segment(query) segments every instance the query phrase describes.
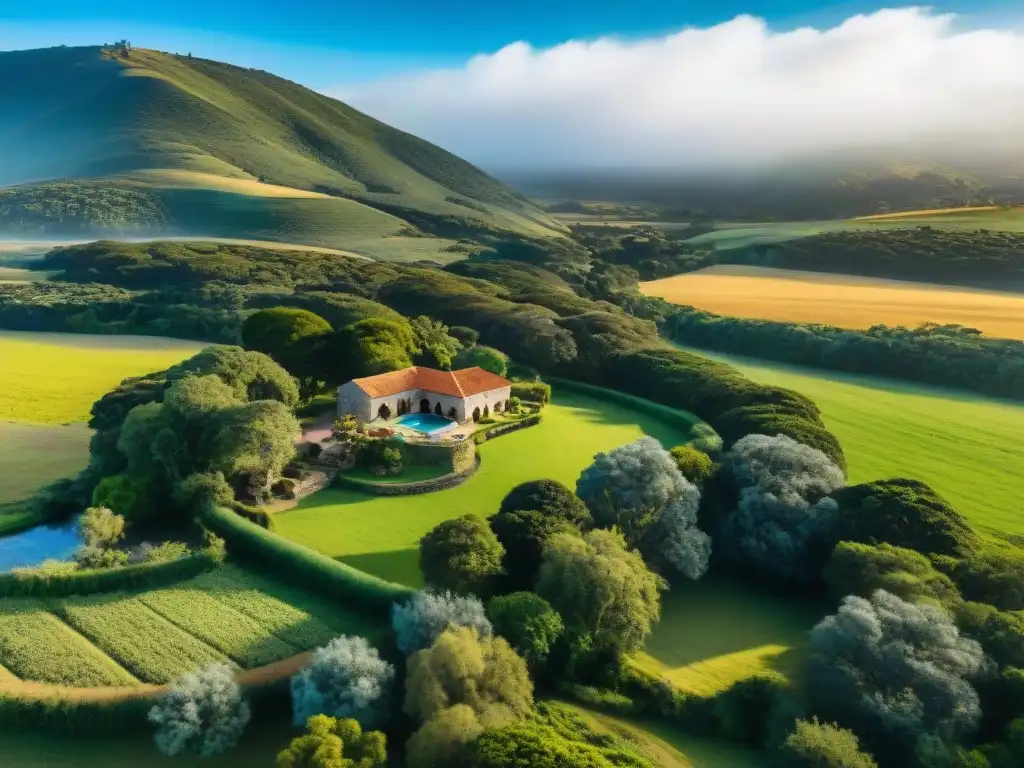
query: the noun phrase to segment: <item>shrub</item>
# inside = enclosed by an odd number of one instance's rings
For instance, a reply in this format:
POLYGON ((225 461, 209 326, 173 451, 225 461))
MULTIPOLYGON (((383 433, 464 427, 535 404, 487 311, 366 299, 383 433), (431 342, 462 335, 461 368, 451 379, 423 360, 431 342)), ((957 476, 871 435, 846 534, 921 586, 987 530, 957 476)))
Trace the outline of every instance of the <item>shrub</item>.
POLYGON ((992 547, 973 554, 961 560, 937 557, 933 558, 938 568, 949 575, 958 586, 966 599, 995 605, 1002 610, 1024 610, 1024 549, 1015 548, 999 549, 992 547))
POLYGON ((626 653, 638 650, 660 616, 660 591, 667 586, 663 579, 649 570, 638 553, 628 550, 621 534, 616 531, 595 530, 583 535, 556 534, 546 543, 536 591, 559 612, 570 636, 595 650, 610 649, 618 653, 626 653))
POLYGON ((687 443, 675 447, 669 452, 679 470, 688 481, 698 487, 702 486, 712 473, 714 464, 710 456, 687 443))
POLYGON ((721 520, 716 538, 728 559, 734 566, 782 581, 813 581, 819 578, 824 560, 828 553, 828 542, 837 512, 835 502, 827 495, 844 484, 843 472, 823 452, 783 435, 750 434, 737 441, 724 458, 724 462, 739 489, 738 507, 721 520))
POLYGON ((200 756, 208 757, 228 751, 236 745, 250 718, 249 706, 243 699, 231 667, 224 663, 215 663, 178 679, 149 712, 149 720, 156 725, 155 741, 158 748, 164 755, 175 756, 187 750, 196 751, 200 756))
POLYGON ((508 368, 508 357, 500 351, 492 347, 477 345, 459 351, 452 360, 452 369, 460 369, 472 367, 478 367, 500 376, 505 376, 508 368))
POLYGON ((977 536, 966 519, 928 485, 917 480, 893 479, 866 483, 838 490, 832 495, 840 511, 834 534, 835 539, 873 544, 885 543, 925 553, 963 557, 977 548, 977 536))
POLYGON ((406 768, 435 768, 439 766, 449 766, 464 765, 468 757, 468 747, 484 730, 476 714, 468 705, 457 705, 439 713, 421 726, 408 740, 406 746, 406 768))
POLYGON ((459 518, 442 522, 423 537, 419 546, 420 555, 419 560, 424 577, 429 584, 461 594, 483 593, 489 582, 500 573, 504 549, 485 521, 474 515, 465 515, 459 518))
POLYGON ((816 718, 811 721, 801 720, 797 721, 795 729, 786 739, 780 749, 781 764, 789 768, 877 768, 877 764, 871 756, 860 751, 858 738, 853 732, 828 723, 820 723, 816 718))
POLYGON ((323 714, 339 718, 355 718, 368 727, 386 722, 390 715, 391 689, 395 672, 394 667, 381 659, 378 653, 363 637, 341 636, 330 641, 327 646, 319 648, 314 652, 310 662, 292 677, 291 684, 294 723, 299 726, 314 715, 323 714))
POLYGON ((495 418, 489 416, 485 416, 478 419, 477 423, 485 425, 498 423, 495 418))
POLYGON ((149 500, 148 496, 149 491, 145 486, 144 482, 127 474, 110 475, 102 479, 93 491, 92 500, 93 507, 106 508, 129 520, 140 520, 149 517, 154 511, 148 504, 149 500))
POLYGON ((306 722, 306 734, 293 739, 288 747, 277 755, 276 768, 377 768, 386 764, 387 760, 385 735, 378 731, 363 732, 359 722, 353 719, 339 719, 323 715, 315 715, 306 722))
POLYGON ((89 507, 78 520, 78 530, 86 547, 104 549, 114 546, 124 537, 125 522, 123 516, 114 514, 110 509, 103 507, 89 507))
POLYGON ((546 600, 531 592, 518 592, 493 598, 487 606, 488 616, 496 632, 505 638, 520 655, 535 669, 544 664, 554 644, 562 634, 564 627, 561 617, 546 600))
POLYGON ((486 616, 484 607, 480 600, 473 596, 460 596, 447 592, 438 593, 426 590, 415 593, 404 605, 395 604, 392 608, 392 625, 396 635, 396 646, 407 656, 432 645, 439 636, 450 626, 472 628, 482 636, 491 635, 492 627, 486 616))
POLYGON ((456 339, 466 347, 473 347, 478 341, 480 336, 479 332, 472 328, 465 326, 453 326, 448 329, 449 335, 456 339))
POLYGON ((234 492, 224 477, 223 473, 218 471, 210 473, 197 473, 190 475, 175 486, 173 493, 175 503, 183 512, 194 513, 201 509, 205 504, 227 505, 234 501, 234 492))
POLYGON ((551 386, 542 382, 513 382, 511 386, 511 396, 516 397, 523 401, 542 403, 546 403, 550 402, 552 393, 551 386))
POLYGON ((946 602, 959 598, 955 585, 949 578, 935 569, 926 557, 915 551, 884 544, 876 546, 840 541, 823 571, 823 578, 835 600, 851 594, 867 598, 880 588, 911 602, 927 597, 946 602))
POLYGON ((504 573, 503 586, 505 590, 515 591, 530 590, 535 585, 540 568, 545 544, 556 533, 574 533, 580 531, 566 519, 537 510, 511 510, 500 512, 490 520, 490 526, 505 551, 503 566, 504 573))
POLYGON ((933 735, 951 743, 959 741, 976 729, 981 713, 978 694, 969 681, 981 670, 985 657, 978 642, 960 636, 950 616, 930 604, 913 605, 879 589, 869 600, 854 596, 845 597, 838 612, 819 623, 811 633, 811 655, 807 678, 814 712, 858 733, 872 752, 895 766, 911 760, 920 738, 933 735))

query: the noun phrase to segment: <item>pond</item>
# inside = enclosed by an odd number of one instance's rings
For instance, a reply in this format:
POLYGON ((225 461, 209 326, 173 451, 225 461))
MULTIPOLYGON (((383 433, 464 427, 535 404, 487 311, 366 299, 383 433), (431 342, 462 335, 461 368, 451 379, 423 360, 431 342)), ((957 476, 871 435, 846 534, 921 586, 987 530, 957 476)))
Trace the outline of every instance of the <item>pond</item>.
POLYGON ((73 520, 56 526, 41 525, 0 539, 0 572, 5 572, 18 567, 29 567, 36 566, 48 559, 68 560, 82 542, 76 527, 77 521, 73 520))

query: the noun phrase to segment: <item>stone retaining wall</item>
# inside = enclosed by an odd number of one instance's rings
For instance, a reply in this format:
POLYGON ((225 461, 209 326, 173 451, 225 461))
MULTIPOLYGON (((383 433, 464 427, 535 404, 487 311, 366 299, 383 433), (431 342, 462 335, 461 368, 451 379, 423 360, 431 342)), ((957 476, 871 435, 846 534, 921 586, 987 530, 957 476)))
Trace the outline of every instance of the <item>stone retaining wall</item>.
POLYGON ((374 483, 369 481, 359 480, 339 475, 333 480, 336 486, 371 494, 385 496, 409 495, 427 493, 456 487, 470 478, 478 470, 480 463, 479 457, 475 457, 474 461, 468 468, 458 472, 427 480, 407 483, 374 483))

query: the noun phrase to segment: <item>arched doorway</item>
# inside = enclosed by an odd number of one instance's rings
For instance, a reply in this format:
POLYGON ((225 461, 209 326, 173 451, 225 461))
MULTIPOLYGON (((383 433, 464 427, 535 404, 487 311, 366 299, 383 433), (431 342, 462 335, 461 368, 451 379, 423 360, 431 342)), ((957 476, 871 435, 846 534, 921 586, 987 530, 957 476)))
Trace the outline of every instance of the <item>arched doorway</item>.
POLYGON ((436 402, 434 409, 434 413, 438 416, 442 416, 443 414, 443 410, 440 402, 436 402))
POLYGON ((419 409, 420 413, 429 414, 431 410, 430 408, 429 399, 423 398, 420 402, 419 409))
POLYGON ((504 410, 507 411, 511 408, 511 405, 510 400, 506 400, 504 404, 504 410))
POLYGON ((450 420, 456 421, 458 417, 456 409, 454 407, 450 407, 447 415, 450 420))
POLYGON ((391 411, 387 404, 382 404, 378 410, 378 415, 381 419, 385 420, 389 420, 391 417, 391 411))
POLYGON ((479 421, 481 415, 479 407, 475 407, 473 411, 472 416, 472 420, 475 422, 479 421))
POLYGON ((493 408, 493 412, 497 414, 502 412, 502 404, 499 400, 499 402, 495 403, 493 408))
POLYGON ((490 415, 489 407, 485 404, 483 413, 484 417, 489 417, 490 415))

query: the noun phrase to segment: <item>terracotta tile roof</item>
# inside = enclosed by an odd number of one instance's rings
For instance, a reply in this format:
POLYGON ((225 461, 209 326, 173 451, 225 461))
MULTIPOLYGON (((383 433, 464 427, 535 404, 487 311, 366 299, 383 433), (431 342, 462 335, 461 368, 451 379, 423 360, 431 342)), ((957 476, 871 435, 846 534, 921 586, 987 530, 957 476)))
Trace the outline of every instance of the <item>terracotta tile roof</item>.
POLYGON ((474 367, 452 371, 442 371, 425 367, 415 366, 397 371, 352 380, 356 385, 372 398, 384 397, 405 391, 418 389, 433 393, 456 397, 467 397, 500 388, 510 386, 510 382, 504 378, 478 367, 474 367))

